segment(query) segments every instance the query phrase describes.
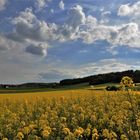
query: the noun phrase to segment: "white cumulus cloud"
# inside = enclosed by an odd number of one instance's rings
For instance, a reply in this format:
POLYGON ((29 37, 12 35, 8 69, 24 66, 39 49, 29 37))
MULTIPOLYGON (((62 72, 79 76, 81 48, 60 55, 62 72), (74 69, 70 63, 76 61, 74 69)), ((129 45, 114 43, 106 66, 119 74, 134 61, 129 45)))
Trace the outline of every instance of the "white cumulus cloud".
POLYGON ((118 15, 121 16, 126 16, 131 14, 132 12, 132 11, 128 4, 126 5, 121 5, 118 11, 118 15))
POLYGON ((139 42, 140 36, 140 32, 138 26, 138 24, 132 22, 132 23, 125 24, 116 26, 108 26, 100 24, 95 25, 94 23, 92 27, 91 24, 88 29, 83 31, 79 32, 79 38, 82 38, 85 43, 89 43, 89 44, 94 42, 98 40, 105 40, 109 42, 112 46, 125 45, 127 45, 131 47, 140 47, 140 40, 139 42))
POLYGON ((68 16, 68 21, 63 25, 58 28, 58 33, 57 35, 60 40, 63 41, 73 40, 82 39, 84 43, 88 43, 89 44, 93 43, 98 40, 106 40, 112 47, 114 46, 125 45, 131 47, 140 47, 140 32, 138 24, 134 22, 130 22, 126 24, 114 25, 105 25, 104 23, 100 23, 96 18, 91 15, 86 16, 84 12, 82 7, 80 5, 76 5, 70 9, 68 16))
POLYGON ((65 6, 64 2, 61 0, 59 3, 59 8, 63 10, 64 10, 65 6))
POLYGON ((72 7, 69 12, 68 19, 68 20, 67 24, 73 28, 75 29, 80 26, 80 25, 85 23, 86 19, 85 14, 83 11, 83 8, 79 5, 75 5, 77 6, 72 7))
POLYGON ((128 4, 122 5, 119 7, 118 14, 120 16, 127 16, 134 15, 132 16, 136 15, 134 16, 139 15, 140 15, 140 1, 137 2, 132 5, 128 4))
POLYGON ((0 11, 5 9, 5 8, 7 1, 8 0, 0 0, 0 11))
POLYGON ((43 41, 51 40, 55 37, 54 34, 54 33, 57 28, 58 27, 54 24, 53 23, 49 25, 49 24, 44 21, 42 21, 38 20, 34 14, 33 15, 32 9, 28 8, 27 9, 19 14, 19 16, 14 19, 13 22, 15 25, 16 29, 15 29, 17 34, 23 38, 27 40, 28 40, 43 41))
POLYGON ((58 36, 58 40, 60 41, 75 40, 77 39, 77 34, 81 25, 84 25, 86 21, 86 17, 84 11, 83 13, 83 9, 80 5, 76 5, 76 6, 71 7, 68 13, 68 17, 66 21, 63 25, 59 27, 57 31, 58 35, 56 36, 58 36))
MULTIPOLYGON (((46 21, 40 20, 39 20, 33 12, 31 8, 28 8, 18 14, 20 15, 13 19, 13 22, 15 26, 14 34, 10 34, 9 38, 15 40, 24 41, 30 43, 28 46, 29 49, 33 48, 32 43, 38 44, 43 43, 48 44, 54 41, 62 42, 81 39, 84 43, 90 44, 96 42, 94 41, 102 40, 106 40, 112 47, 121 45, 125 45, 131 47, 135 47, 140 48, 140 32, 138 24, 135 22, 130 22, 126 24, 115 25, 111 25, 103 23, 97 20, 94 16, 85 14, 83 9, 81 5, 77 5, 71 7, 68 13, 67 19, 65 20, 64 24, 60 25, 58 25, 54 23, 47 23, 46 21)), ((43 50, 42 47, 38 47, 43 50)), ((32 52, 35 53, 37 52, 32 52)))
POLYGON ((37 11, 39 11, 46 7, 47 7, 48 3, 52 1, 50 0, 35 0, 35 6, 37 9, 37 11))
POLYGON ((111 36, 113 38, 109 41, 114 45, 127 45, 131 47, 140 47, 140 43, 139 39, 140 39, 139 35, 140 35, 138 24, 134 23, 127 23, 129 24, 125 24, 120 27, 118 27, 116 34, 115 36, 115 34, 111 36))

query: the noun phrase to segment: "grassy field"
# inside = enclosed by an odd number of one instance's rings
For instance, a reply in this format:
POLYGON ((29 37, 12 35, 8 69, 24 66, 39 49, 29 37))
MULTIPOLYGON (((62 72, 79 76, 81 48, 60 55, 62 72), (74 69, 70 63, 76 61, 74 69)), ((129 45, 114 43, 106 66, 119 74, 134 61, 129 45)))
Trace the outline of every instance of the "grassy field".
POLYGON ((116 92, 112 91, 109 92, 104 90, 105 85, 96 86, 92 87, 85 85, 80 89, 80 85, 78 87, 72 88, 64 87, 66 88, 55 90, 42 89, 35 90, 31 89, 29 90, 23 89, 25 90, 13 90, 12 95, 10 89, 7 89, 6 92, 0 91, 0 92, 4 94, 0 94, 0 139, 5 140, 70 140, 130 140, 139 140, 140 120, 140 97, 139 92, 133 92, 129 94, 125 91, 120 91, 116 92))
MULTIPOLYGON (((91 86, 89 86, 89 83, 81 83, 83 84, 78 84, 74 85, 64 86, 56 88, 11 88, 3 89, 5 88, 0 88, 0 94, 6 94, 10 93, 8 94, 21 93, 32 93, 45 92, 49 93, 47 92, 58 91, 71 90, 75 90, 80 89, 78 90, 85 89, 100 90, 106 90, 104 89, 108 86, 119 86, 119 82, 118 84, 116 83, 110 83, 102 84, 91 86)), ((139 91, 140 91, 140 85, 138 82, 137 85, 132 89, 139 91)))
MULTIPOLYGON (((57 88, 11 88, 3 89, 5 88, 0 88, 0 94, 3 94, 8 93, 6 94, 10 93, 8 94, 15 93, 23 93, 38 92, 44 92, 57 91, 72 90, 80 89, 78 90, 85 89, 91 89, 91 87, 90 85, 89 87, 89 83, 81 83, 83 84, 78 84, 74 85, 64 86, 57 88)), ((95 88, 92 88, 92 89, 97 90, 103 90, 107 87, 105 86, 113 86, 113 85, 117 86, 119 84, 108 83, 107 84, 103 84, 92 86, 95 88)))
POLYGON ((8 93, 6 94, 11 93, 22 93, 37 92, 43 92, 56 91, 69 90, 80 89, 84 89, 88 87, 89 87, 88 83, 82 83, 84 84, 79 84, 75 85, 65 86, 57 88, 11 88, 3 89, 5 88, 0 88, 0 94, 1 94, 8 93))

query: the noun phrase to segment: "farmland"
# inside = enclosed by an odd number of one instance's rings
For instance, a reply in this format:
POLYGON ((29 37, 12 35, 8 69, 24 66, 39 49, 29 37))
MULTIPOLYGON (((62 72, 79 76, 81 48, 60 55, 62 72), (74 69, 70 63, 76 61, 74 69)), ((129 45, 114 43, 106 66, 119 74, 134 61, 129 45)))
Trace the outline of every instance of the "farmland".
POLYGON ((39 140, 55 140, 53 139, 62 140, 98 140, 102 139, 117 140, 125 140, 129 139, 135 140, 139 139, 140 119, 140 97, 139 92, 133 92, 132 90, 131 96, 132 102, 130 102, 126 91, 109 92, 109 91, 93 89, 90 87, 85 86, 84 88, 72 89, 67 89, 52 91, 46 91, 48 90, 32 92, 34 91, 29 91, 18 93, 13 94, 9 93, 0 94, 0 139, 9 140, 15 139, 20 140, 30 140, 34 139, 39 140))

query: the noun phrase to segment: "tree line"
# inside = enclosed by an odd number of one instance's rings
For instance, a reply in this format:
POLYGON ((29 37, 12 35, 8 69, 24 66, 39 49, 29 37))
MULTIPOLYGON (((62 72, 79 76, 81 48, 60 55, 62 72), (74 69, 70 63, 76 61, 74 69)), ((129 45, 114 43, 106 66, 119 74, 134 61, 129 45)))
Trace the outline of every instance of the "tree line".
POLYGON ((118 72, 114 72, 103 74, 94 75, 86 77, 81 78, 69 79, 65 79, 60 81, 60 85, 64 86, 65 85, 71 85, 83 83, 89 83, 89 85, 95 85, 107 83, 118 83, 120 82, 122 77, 124 76, 128 76, 132 78, 135 83, 140 83, 140 70, 126 70, 128 71, 118 72))

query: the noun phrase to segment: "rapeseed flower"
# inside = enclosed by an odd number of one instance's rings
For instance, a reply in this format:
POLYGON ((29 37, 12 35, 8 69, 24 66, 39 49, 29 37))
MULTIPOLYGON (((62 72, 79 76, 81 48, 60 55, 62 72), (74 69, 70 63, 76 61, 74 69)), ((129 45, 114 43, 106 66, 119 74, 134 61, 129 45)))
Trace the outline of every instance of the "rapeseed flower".
POLYGON ((63 128, 63 130, 62 130, 64 135, 69 135, 70 133, 70 132, 69 128, 63 128))
POLYGON ((133 82, 132 78, 131 78, 128 76, 124 76, 121 80, 120 84, 124 87, 133 87, 134 86, 134 82, 133 82))
POLYGON ((74 135, 77 137, 82 137, 82 135, 84 131, 84 129, 80 127, 79 128, 75 130, 74 135))
POLYGON ((21 140, 24 138, 24 134, 22 132, 18 132, 17 136, 15 136, 21 140))

